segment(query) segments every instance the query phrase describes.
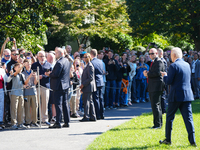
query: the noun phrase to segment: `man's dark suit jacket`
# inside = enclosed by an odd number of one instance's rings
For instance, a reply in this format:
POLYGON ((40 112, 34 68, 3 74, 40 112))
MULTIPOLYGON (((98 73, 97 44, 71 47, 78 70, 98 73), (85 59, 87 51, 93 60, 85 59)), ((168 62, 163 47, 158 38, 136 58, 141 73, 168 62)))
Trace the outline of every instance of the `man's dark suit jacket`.
POLYGON ((96 90, 96 86, 94 74, 94 68, 91 62, 89 62, 85 68, 84 68, 81 79, 81 83, 83 86, 82 90, 80 90, 84 93, 85 92, 95 92, 96 90))
POLYGON ((164 76, 164 81, 169 85, 171 85, 170 91, 168 99, 169 102, 179 102, 192 101, 194 100, 193 93, 191 89, 191 82, 190 84, 191 76, 191 70, 189 64, 181 59, 177 59, 174 63, 170 65, 169 69, 168 74, 167 76, 164 76))
POLYGON ((70 76, 69 78, 70 74, 70 63, 67 58, 65 58, 61 57, 56 63, 54 67, 52 72, 51 72, 49 76, 50 76, 50 83, 51 89, 56 91, 59 90, 65 90, 69 88, 70 82, 70 76))
POLYGON ((104 71, 103 66, 103 62, 100 60, 96 58, 93 58, 91 62, 93 64, 95 72, 95 77, 96 85, 97 87, 101 87, 104 86, 103 77, 103 69, 104 71))
POLYGON ((163 69, 165 68, 164 65, 163 61, 157 57, 154 61, 152 65, 149 70, 148 75, 147 73, 148 77, 148 88, 149 92, 152 92, 163 91, 164 85, 162 74, 159 72, 162 71, 162 72, 166 70, 163 69))

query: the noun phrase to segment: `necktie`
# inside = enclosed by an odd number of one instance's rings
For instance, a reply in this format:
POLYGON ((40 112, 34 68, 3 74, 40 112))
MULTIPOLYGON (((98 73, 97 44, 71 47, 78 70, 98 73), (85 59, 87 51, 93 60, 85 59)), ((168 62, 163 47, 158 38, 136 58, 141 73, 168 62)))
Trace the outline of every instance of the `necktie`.
POLYGON ((153 61, 152 61, 150 65, 150 67, 152 67, 153 61))

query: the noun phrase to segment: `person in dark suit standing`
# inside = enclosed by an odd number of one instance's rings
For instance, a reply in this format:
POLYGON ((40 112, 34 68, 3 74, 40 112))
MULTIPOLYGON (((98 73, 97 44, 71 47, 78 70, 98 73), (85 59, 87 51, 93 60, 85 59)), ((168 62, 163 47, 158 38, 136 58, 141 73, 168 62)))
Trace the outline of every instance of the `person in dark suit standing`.
MULTIPOLYGON (((166 92, 164 89, 161 96, 161 104, 162 114, 166 113, 166 92)), ((159 48, 157 49, 158 51, 158 57, 163 61, 165 69, 164 67, 164 70, 166 73, 167 71, 167 63, 165 59, 163 57, 163 50, 159 48)), ((167 88, 166 84, 164 88, 166 89, 167 88)))
POLYGON ((179 109, 182 115, 188 133, 188 137, 189 141, 192 146, 196 146, 195 137, 195 132, 192 113, 192 108, 191 103, 194 99, 193 93, 192 92, 190 80, 191 80, 191 72, 190 67, 188 63, 183 61, 182 58, 182 51, 180 48, 176 47, 172 49, 171 54, 171 59, 173 63, 170 66, 168 71, 168 75, 166 72, 161 72, 164 77, 164 81, 169 85, 171 85, 171 87, 168 100, 168 107, 166 119, 166 126, 165 135, 166 139, 162 141, 159 141, 160 144, 171 144, 171 134, 173 121, 176 113, 178 109, 179 109))
POLYGON ((53 72, 47 72, 44 74, 50 77, 50 84, 51 88, 53 91, 53 97, 55 101, 56 115, 56 121, 54 125, 49 127, 52 128, 61 128, 61 123, 60 125, 62 118, 62 112, 63 110, 64 120, 64 124, 62 127, 69 127, 70 116, 69 109, 67 101, 68 95, 68 91, 70 84, 70 79, 69 75, 70 71, 70 63, 67 58, 64 58, 64 50, 60 48, 58 48, 55 50, 55 54, 57 61, 52 71, 53 72))
POLYGON ((153 115, 153 120, 154 126, 151 128, 153 129, 157 129, 162 127, 162 118, 161 101, 161 96, 164 86, 163 79, 162 75, 160 71, 164 71, 164 65, 162 60, 158 58, 158 53, 156 49, 154 48, 153 48, 149 50, 149 54, 152 61, 150 67, 149 71, 146 71, 146 70, 143 72, 144 74, 148 79, 148 87, 151 104, 153 115))
POLYGON ((89 53, 85 53, 83 59, 86 64, 86 65, 83 71, 81 79, 81 84, 80 88, 82 93, 82 98, 84 105, 84 117, 80 120, 81 122, 90 121, 96 121, 96 115, 93 101, 92 94, 92 93, 96 91, 96 87, 95 78, 94 68, 91 62, 91 57, 89 53))
POLYGON ((104 119, 104 110, 103 95, 103 91, 102 91, 104 84, 103 77, 104 71, 103 66, 103 62, 101 60, 97 59, 97 51, 96 49, 92 49, 90 52, 91 58, 92 58, 91 63, 93 64, 95 72, 96 89, 96 90, 97 91, 93 92, 93 100, 95 108, 96 116, 97 120, 104 119))

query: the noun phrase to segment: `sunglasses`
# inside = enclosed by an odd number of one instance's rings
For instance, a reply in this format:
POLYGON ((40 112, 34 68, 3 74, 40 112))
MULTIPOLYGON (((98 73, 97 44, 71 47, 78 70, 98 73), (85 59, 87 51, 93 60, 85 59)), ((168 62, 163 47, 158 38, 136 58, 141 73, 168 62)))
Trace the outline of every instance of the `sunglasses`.
POLYGON ((11 54, 14 56, 20 55, 18 54, 11 54))
POLYGON ((5 57, 10 57, 10 55, 5 55, 5 57))
POLYGON ((156 53, 149 53, 149 55, 154 55, 156 53))

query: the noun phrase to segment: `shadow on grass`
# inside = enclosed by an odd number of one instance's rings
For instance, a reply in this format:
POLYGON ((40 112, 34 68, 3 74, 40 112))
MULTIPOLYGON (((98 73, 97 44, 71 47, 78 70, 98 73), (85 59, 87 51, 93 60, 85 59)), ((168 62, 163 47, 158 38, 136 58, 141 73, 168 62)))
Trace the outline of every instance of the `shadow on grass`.
POLYGON ((89 133, 85 133, 75 134, 69 134, 69 136, 84 135, 96 135, 104 133, 102 132, 87 132, 89 133))
POLYGON ((140 127, 135 128, 137 127, 127 128, 115 128, 108 130, 111 131, 117 131, 130 130, 140 130, 151 129, 150 125, 149 127, 139 128, 140 127))
POLYGON ((147 149, 157 149, 157 148, 161 149, 165 148, 166 149, 176 149, 180 148, 184 149, 191 148, 195 148, 189 145, 187 146, 180 146, 182 145, 175 146, 172 148, 173 145, 165 145, 161 146, 160 144, 154 144, 156 145, 144 146, 138 146, 130 147, 124 148, 126 147, 120 148, 115 148, 115 147, 108 149, 111 150, 120 150, 124 149, 129 150, 135 150, 135 149, 139 150, 142 149, 140 150, 147 149))

